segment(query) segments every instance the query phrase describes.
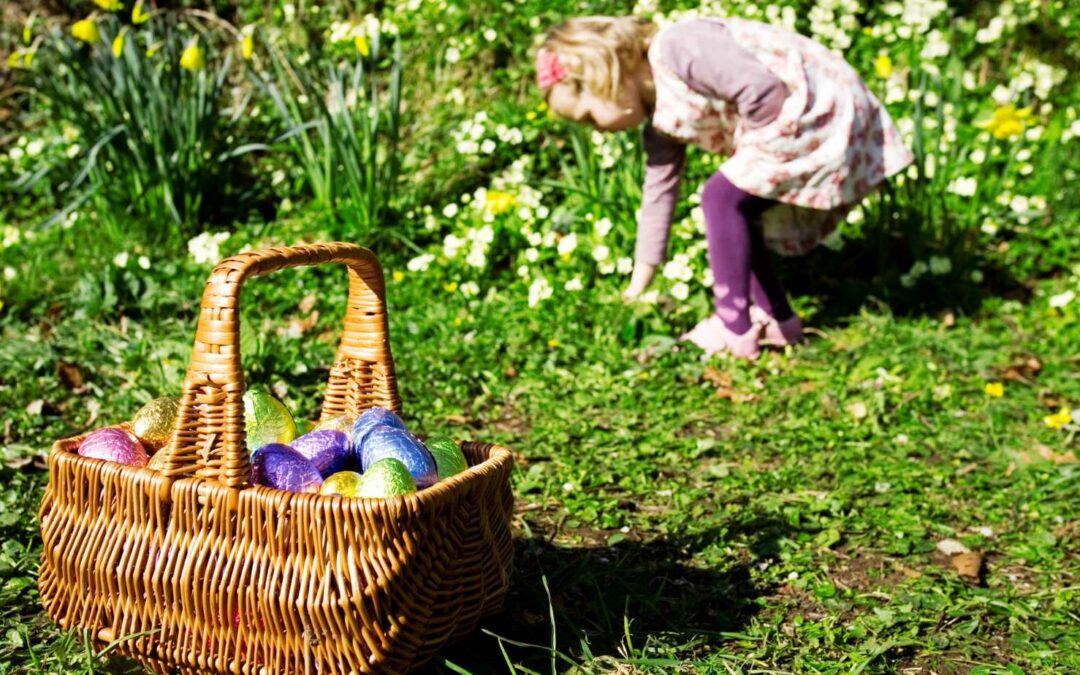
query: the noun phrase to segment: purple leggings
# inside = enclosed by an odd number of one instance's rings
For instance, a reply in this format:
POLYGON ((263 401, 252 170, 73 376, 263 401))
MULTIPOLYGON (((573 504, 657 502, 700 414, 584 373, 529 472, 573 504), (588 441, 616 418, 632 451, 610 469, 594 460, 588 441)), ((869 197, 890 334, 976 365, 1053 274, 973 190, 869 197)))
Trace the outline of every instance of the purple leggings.
POLYGON ((738 188, 718 170, 704 185, 701 204, 705 219, 709 261, 714 277, 714 292, 716 312, 728 329, 737 334, 744 334, 752 327, 749 312, 751 302, 778 320, 784 320, 792 316, 792 310, 773 268, 770 254, 764 244, 762 232, 758 220, 762 213, 778 202, 752 195, 738 188))

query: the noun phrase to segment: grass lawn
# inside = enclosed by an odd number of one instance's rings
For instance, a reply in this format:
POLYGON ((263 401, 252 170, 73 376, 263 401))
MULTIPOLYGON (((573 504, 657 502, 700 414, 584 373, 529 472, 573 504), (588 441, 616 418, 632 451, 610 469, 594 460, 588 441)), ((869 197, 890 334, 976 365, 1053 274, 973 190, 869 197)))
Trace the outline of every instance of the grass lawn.
MULTIPOLYGON (((622 306, 611 284, 537 311, 505 295, 470 301, 432 289, 422 275, 405 275, 388 286, 392 341, 407 417, 422 430, 505 444, 516 452, 515 576, 505 613, 433 661, 430 672, 1076 672, 1080 669, 1078 469, 1074 431, 1050 428, 1042 418, 1080 399, 1076 357, 1080 326, 1074 306, 1051 310, 1046 299, 1059 282, 1040 281, 1028 303, 987 295, 970 316, 939 312, 893 316, 888 305, 867 297, 861 311, 845 316, 827 314, 828 298, 810 293, 797 302, 818 329, 807 344, 748 363, 702 359, 699 352, 674 347, 671 339, 695 317, 656 306, 622 306), (952 558, 940 549, 942 541, 960 542, 971 554, 952 558), (1003 396, 987 394, 986 384, 1003 383, 1003 396)), ((58 633, 38 609, 35 576, 39 546, 35 512, 46 477, 39 459, 54 438, 91 425, 124 420, 149 396, 178 389, 191 339, 197 273, 191 273, 190 297, 164 298, 157 312, 126 306, 95 318, 76 314, 2 320, 0 403, 6 421, 0 595, 3 629, 0 656, 5 671, 89 672, 104 667, 78 635, 58 633)), ((252 284, 245 297, 261 316, 251 322, 245 366, 251 379, 285 384, 289 404, 312 416, 333 350, 342 272, 286 272, 252 284), (300 337, 286 330, 300 315, 296 298, 314 294, 317 317, 300 337)))

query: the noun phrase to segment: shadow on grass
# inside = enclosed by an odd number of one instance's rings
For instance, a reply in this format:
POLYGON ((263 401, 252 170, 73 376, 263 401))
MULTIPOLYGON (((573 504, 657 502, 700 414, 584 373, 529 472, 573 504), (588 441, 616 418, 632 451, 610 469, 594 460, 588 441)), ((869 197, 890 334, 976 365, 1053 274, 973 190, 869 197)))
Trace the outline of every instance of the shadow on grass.
MULTIPOLYGON (((709 570, 693 564, 693 555, 731 533, 712 530, 695 536, 657 539, 645 542, 622 541, 611 546, 566 547, 552 544, 540 537, 516 540, 514 579, 503 612, 486 620, 475 633, 440 653, 422 673, 468 672, 473 673, 512 672, 506 663, 541 672, 563 672, 593 657, 642 659, 644 655, 657 660, 651 664, 662 667, 666 649, 677 652, 680 659, 688 658, 744 628, 760 607, 758 599, 772 590, 754 584, 748 560, 709 570), (649 643, 660 646, 660 651, 642 654, 649 643), (556 627, 554 659, 552 649, 552 613, 556 627), (628 635, 632 645, 632 653, 626 649, 628 635), (551 592, 549 602, 544 580, 551 592)), ((755 523, 756 541, 749 550, 764 557, 773 554, 785 531, 779 523, 755 523)))
POLYGON ((951 270, 945 274, 936 275, 929 271, 924 272, 910 288, 902 280, 919 258, 908 243, 899 238, 846 240, 842 250, 836 251, 820 246, 804 257, 778 260, 777 267, 785 286, 792 296, 810 296, 819 307, 812 320, 813 325, 825 327, 842 324, 870 303, 887 306, 895 316, 937 315, 949 310, 965 316, 976 313, 987 298, 1000 297, 1027 302, 1032 296, 1031 286, 1015 276, 1012 271, 991 259, 977 258, 950 260, 951 270))

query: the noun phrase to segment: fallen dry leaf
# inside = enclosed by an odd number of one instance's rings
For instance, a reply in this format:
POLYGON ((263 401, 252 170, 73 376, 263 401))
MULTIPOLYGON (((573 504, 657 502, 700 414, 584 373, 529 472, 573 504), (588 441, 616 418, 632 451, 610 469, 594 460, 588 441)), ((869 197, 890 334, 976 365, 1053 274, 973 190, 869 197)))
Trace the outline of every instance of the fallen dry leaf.
POLYGON ((950 556, 964 553, 968 553, 971 551, 964 544, 956 540, 950 539, 945 539, 937 542, 937 549, 943 553, 950 556))
POLYGON ((982 552, 970 552, 961 553, 951 556, 950 561, 953 567, 960 576, 976 581, 980 579, 984 560, 982 552))
POLYGON ((1038 444, 1035 448, 1035 452, 1042 458, 1050 461, 1057 465, 1075 463, 1077 462, 1077 458, 1074 452, 1070 450, 1064 453, 1059 453, 1044 445, 1038 444))
POLYGON ((298 308, 300 312, 306 314, 310 313, 316 304, 317 298, 315 294, 309 294, 300 301, 298 308))
POLYGON ((59 361, 57 365, 57 371, 58 377, 63 385, 70 390, 81 390, 85 383, 85 379, 80 367, 76 364, 69 363, 64 361, 59 361))

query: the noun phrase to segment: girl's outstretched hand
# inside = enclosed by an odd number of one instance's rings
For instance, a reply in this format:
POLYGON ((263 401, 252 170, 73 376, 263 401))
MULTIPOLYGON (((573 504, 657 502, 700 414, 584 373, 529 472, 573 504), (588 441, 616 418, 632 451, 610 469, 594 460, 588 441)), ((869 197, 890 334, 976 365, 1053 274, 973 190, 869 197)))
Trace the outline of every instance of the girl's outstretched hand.
POLYGON ((629 303, 635 301, 647 288, 651 284, 656 272, 656 266, 652 264, 636 260, 629 285, 622 295, 622 299, 624 303, 629 303))

